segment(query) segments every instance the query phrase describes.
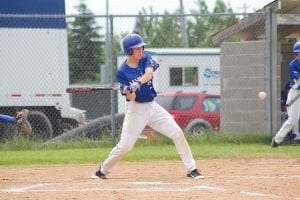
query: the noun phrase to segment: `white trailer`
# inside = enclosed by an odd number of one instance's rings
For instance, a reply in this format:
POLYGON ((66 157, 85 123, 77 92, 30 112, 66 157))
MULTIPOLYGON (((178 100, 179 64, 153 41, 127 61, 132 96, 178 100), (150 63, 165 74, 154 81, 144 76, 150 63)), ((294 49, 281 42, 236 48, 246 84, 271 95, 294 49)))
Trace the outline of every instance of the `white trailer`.
MULTIPOLYGON (((70 102, 70 96, 66 93, 66 89, 69 85, 67 32, 64 18, 54 18, 44 22, 43 19, 21 18, 0 17, 1 21, 0 26, 0 45, 1 43, 0 55, 1 61, 0 66, 1 70, 0 77, 0 113, 8 114, 14 116, 16 111, 26 108, 30 110, 29 120, 33 128, 33 132, 39 138, 45 140, 50 138, 55 135, 60 134, 64 131, 78 126, 85 123, 85 111, 71 107, 70 102)), ((27 8, 18 5, 17 1, 5 1, 0 4, 2 12, 5 8, 21 13, 33 7, 39 9, 37 0, 28 0, 26 4, 20 4, 27 8)), ((47 0, 53 7, 48 8, 56 11, 56 6, 59 5, 59 10, 64 10, 64 0, 47 0)), ((3 128, 4 124, 0 124, 1 134, 9 134, 8 128, 3 128)))
MULTIPOLYGON (((155 73, 153 82, 157 92, 206 92, 216 94, 220 94, 220 50, 217 48, 163 48, 158 49, 150 48, 151 49, 146 48, 146 53, 150 53, 154 59, 161 65, 155 73)), ((118 95, 118 112, 120 113, 124 112, 125 99, 118 95)), ((118 66, 124 62, 126 58, 126 54, 120 53, 118 56, 118 66)))

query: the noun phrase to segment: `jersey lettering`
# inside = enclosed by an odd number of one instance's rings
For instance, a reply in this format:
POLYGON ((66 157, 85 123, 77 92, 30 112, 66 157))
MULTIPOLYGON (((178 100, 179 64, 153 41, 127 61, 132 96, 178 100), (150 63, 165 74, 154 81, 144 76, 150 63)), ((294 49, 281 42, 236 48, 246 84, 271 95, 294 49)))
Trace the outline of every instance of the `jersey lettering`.
MULTIPOLYGON (((148 67, 153 67, 149 64, 152 63, 154 66, 156 62, 152 59, 150 55, 146 54, 144 54, 139 62, 137 68, 132 68, 125 63, 127 62, 125 62, 118 68, 117 73, 117 80, 120 85, 128 86, 133 83, 138 81, 141 76, 145 73, 145 69, 148 67)), ((157 95, 157 94, 153 86, 153 82, 154 81, 150 80, 148 82, 141 85, 140 89, 136 91, 136 99, 135 101, 143 103, 144 102, 151 102, 157 95)), ((122 94, 122 89, 121 92, 122 94)))

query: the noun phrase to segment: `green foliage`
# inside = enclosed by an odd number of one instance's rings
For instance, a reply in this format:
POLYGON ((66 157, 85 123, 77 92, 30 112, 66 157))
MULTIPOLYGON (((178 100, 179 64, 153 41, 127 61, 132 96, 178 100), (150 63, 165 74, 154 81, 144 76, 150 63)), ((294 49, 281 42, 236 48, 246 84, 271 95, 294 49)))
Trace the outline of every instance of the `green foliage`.
MULTIPOLYGON (((139 13, 140 15, 136 20, 134 32, 138 33, 144 38, 148 45, 147 47, 159 48, 178 47, 183 47, 183 41, 181 33, 180 22, 180 18, 172 16, 172 18, 168 12, 165 12, 163 17, 148 17, 141 16, 147 14, 147 12, 144 7, 139 13)), ((208 7, 204 0, 197 0, 196 2, 195 9, 190 10, 191 14, 197 15, 201 14, 201 16, 198 16, 186 18, 186 26, 188 39, 188 43, 190 48, 201 47, 216 47, 212 43, 212 36, 216 33, 238 21, 235 15, 225 16, 203 16, 209 14, 208 7)), ((227 5, 221 0, 217 0, 214 8, 212 13, 231 13, 233 12, 229 5, 227 5)), ((155 15, 151 6, 149 10, 151 15, 155 15)), ((180 12, 176 11, 175 14, 180 12)))
MULTIPOLYGON (((152 39, 155 35, 155 34, 154 30, 156 29, 156 25, 158 22, 158 18, 150 16, 151 17, 148 17, 142 16, 147 14, 147 12, 145 8, 142 8, 142 11, 139 11, 139 17, 137 17, 135 25, 134 32, 138 33, 145 39, 143 40, 151 41, 151 37, 152 39)), ((156 14, 153 11, 152 7, 149 8, 151 16, 156 14)))
POLYGON ((149 47, 166 48, 172 48, 176 47, 183 46, 183 44, 179 32, 180 34, 180 28, 179 24, 178 19, 170 16, 169 17, 167 11, 164 16, 157 22, 157 27, 158 27, 155 31, 154 37, 153 37, 149 40, 149 47))
POLYGON ((262 133, 256 134, 232 134, 226 133, 228 134, 223 134, 212 132, 211 133, 207 133, 200 136, 194 135, 186 135, 187 140, 191 143, 198 144, 226 144, 265 144, 269 145, 271 140, 271 136, 262 133))
MULTIPOLYGON (((103 42, 102 40, 103 36, 98 32, 103 28, 99 26, 98 27, 94 17, 78 17, 68 23, 68 41, 69 57, 70 83, 100 83, 99 74, 101 63, 101 57, 103 42)), ((76 7, 80 15, 91 15, 92 13, 87 7, 84 1, 81 0, 80 4, 76 7)))
MULTIPOLYGON (((71 140, 65 141, 48 142, 44 143, 36 142, 21 136, 19 137, 14 137, 13 139, 0 144, 0 150, 8 151, 12 150, 16 151, 23 150, 62 149, 90 148, 101 147, 112 147, 116 144, 112 140, 110 135, 104 134, 95 139, 85 138, 75 138, 71 140)), ((270 145, 271 137, 265 134, 223 134, 212 132, 204 134, 198 135, 194 135, 186 133, 185 136, 187 140, 191 144, 195 144, 199 145, 206 144, 263 144, 270 145)), ((168 138, 159 134, 159 139, 151 140, 146 139, 142 139, 138 140, 136 146, 154 146, 169 145, 173 145, 173 142, 168 138)), ((120 135, 121 134, 117 134, 115 141, 119 141, 120 135)))
MULTIPOLYGON (((59 142, 37 143, 24 137, 16 137, 12 140, 0 144, 0 165, 21 165, 44 164, 57 164, 80 163, 98 163, 104 160, 115 145, 109 135, 104 135, 97 140, 92 140, 87 138, 75 139, 65 142, 61 141, 59 142)), ((264 134, 227 134, 209 133, 201 135, 185 135, 190 145, 195 158, 230 158, 235 157, 239 158, 260 157, 273 157, 300 158, 300 155, 297 150, 299 146, 290 145, 286 143, 275 149, 270 146, 271 137, 264 134)), ((139 139, 133 150, 124 156, 123 160, 135 161, 138 160, 169 160, 180 159, 176 151, 176 149, 172 141, 164 136, 156 140, 149 140, 139 139)))
MULTIPOLYGON (((206 41, 207 34, 208 28, 208 17, 200 16, 198 17, 194 17, 194 18, 187 21, 187 31, 189 43, 189 47, 205 47, 204 41, 206 41)), ((196 9, 191 10, 191 13, 196 15, 197 14, 201 14, 206 15, 204 14, 209 14, 208 7, 205 2, 206 1, 200 0, 198 0, 196 3, 196 9)))
MULTIPOLYGON (((110 147, 100 147, 88 148, 66 149, 53 149, 12 151, 0 151, 0 166, 14 165, 61 164, 98 163, 103 161, 108 155, 112 148, 110 147)), ((294 158, 300 159, 300 155, 298 152, 298 147, 287 145, 289 146, 280 146, 279 148, 273 149, 269 145, 261 144, 190 144, 194 156, 196 159, 209 158, 249 158, 253 157, 294 158)), ((154 160, 180 160, 180 159, 173 144, 171 145, 136 145, 134 149, 124 156, 122 160, 132 161, 143 160, 141 161, 154 160)))
MULTIPOLYGON (((208 19, 209 26, 209 30, 207 32, 207 36, 205 39, 205 44, 210 46, 212 46, 208 44, 211 44, 213 34, 214 34, 227 27, 237 22, 237 18, 233 15, 229 15, 231 16, 221 16, 223 17, 217 16, 210 16, 208 19)), ((221 0, 217 0, 214 8, 213 13, 233 13, 232 9, 227 7, 223 1, 221 0)))
POLYGON ((16 151, 29 150, 33 150, 37 148, 41 149, 40 148, 40 143, 38 143, 34 141, 29 139, 24 136, 20 135, 22 136, 16 136, 9 140, 5 141, 2 143, 0 143, 0 150, 12 150, 16 151))
MULTIPOLYGON (((176 47, 183 46, 182 40, 180 36, 180 29, 179 22, 178 18, 169 15, 167 11, 165 12, 163 17, 157 18, 159 17, 146 17, 142 15, 147 15, 147 11, 143 8, 139 13, 140 16, 136 19, 136 22, 134 32, 139 33, 147 43, 147 47, 163 48, 172 47, 176 47)), ((152 8, 150 6, 150 14, 155 15, 152 8)))

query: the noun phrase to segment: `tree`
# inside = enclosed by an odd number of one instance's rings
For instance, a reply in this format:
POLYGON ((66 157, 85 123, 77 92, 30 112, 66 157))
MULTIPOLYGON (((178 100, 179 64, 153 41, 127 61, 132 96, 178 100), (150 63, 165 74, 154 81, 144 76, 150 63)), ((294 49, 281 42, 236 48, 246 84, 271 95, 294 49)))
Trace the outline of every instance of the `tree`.
POLYGON ((177 17, 170 16, 168 12, 163 13, 165 14, 162 18, 158 20, 157 26, 155 27, 154 32, 150 41, 150 47, 162 48, 183 47, 183 41, 181 37, 179 18, 177 17))
MULTIPOLYGON (((155 13, 153 13, 153 10, 150 6, 150 12, 151 16, 142 16, 147 14, 146 10, 143 8, 141 12, 139 12, 140 16, 137 18, 135 26, 135 31, 143 36, 148 43, 148 47, 159 47, 163 48, 172 47, 183 47, 183 40, 181 36, 180 25, 179 17, 170 16, 170 14, 165 11, 165 15, 162 17, 155 17, 155 13)), ((211 16, 209 12, 208 7, 205 2, 205 0, 197 0, 195 8, 190 11, 195 17, 189 17, 186 21, 188 41, 189 41, 189 47, 215 47, 212 42, 212 35, 236 22, 237 20, 236 16, 232 15, 228 16, 211 16)), ((223 0, 216 0, 215 7, 214 5, 213 13, 232 13, 232 9, 223 2, 223 0)), ((173 14, 179 14, 179 10, 178 10, 173 14)))
MULTIPOLYGON (((210 16, 208 19, 208 21, 209 27, 205 43, 206 45, 213 46, 211 40, 212 42, 212 35, 229 26, 237 22, 237 19, 235 15, 228 15, 226 16, 210 16)), ((213 13, 233 13, 233 10, 222 1, 224 0, 216 0, 215 6, 213 10, 213 13)))
MULTIPOLYGON (((190 47, 213 47, 216 46, 212 44, 212 38, 213 34, 214 34, 238 21, 235 15, 224 16, 220 15, 221 16, 215 16, 209 15, 208 8, 204 0, 198 0, 196 6, 197 9, 191 10, 191 13, 196 15, 201 13, 201 16, 196 16, 192 19, 188 21, 188 32, 190 44, 190 47)), ((233 13, 232 9, 223 2, 223 0, 216 0, 216 2, 212 13, 233 13)))
POLYGON ((158 17, 152 17, 155 16, 155 14, 152 7, 149 8, 150 14, 150 15, 154 15, 153 16, 147 17, 143 16, 148 14, 145 8, 142 8, 141 12, 140 10, 139 13, 139 17, 137 17, 135 25, 134 32, 140 34, 143 38, 144 40, 148 41, 148 38, 152 38, 154 34, 154 30, 156 25, 158 21, 158 17))
MULTIPOLYGON (((69 59, 70 81, 72 83, 100 83, 100 75, 101 55, 103 43, 102 41, 103 35, 99 34, 99 30, 103 27, 98 26, 94 18, 90 16, 85 17, 78 17, 69 23, 67 28, 68 30, 68 39, 69 59)), ((92 13, 87 7, 84 0, 81 0, 79 5, 76 7, 78 11, 79 15, 92 15, 92 13)))
POLYGON ((147 43, 147 47, 161 48, 174 47, 183 47, 183 42, 180 36, 180 30, 179 19, 170 15, 166 10, 163 17, 156 17, 154 12, 150 6, 150 11, 151 17, 142 15, 147 15, 147 11, 143 8, 139 13, 140 16, 136 19, 136 22, 134 32, 140 34, 147 43))
MULTIPOLYGON (((205 40, 207 36, 207 28, 208 24, 207 17, 205 16, 195 16, 195 17, 187 21, 187 29, 189 41, 189 47, 204 47, 205 45, 205 40)), ((204 0, 198 0, 196 6, 197 10, 191 10, 191 13, 195 15, 199 14, 204 15, 208 14, 208 7, 205 2, 204 0)))

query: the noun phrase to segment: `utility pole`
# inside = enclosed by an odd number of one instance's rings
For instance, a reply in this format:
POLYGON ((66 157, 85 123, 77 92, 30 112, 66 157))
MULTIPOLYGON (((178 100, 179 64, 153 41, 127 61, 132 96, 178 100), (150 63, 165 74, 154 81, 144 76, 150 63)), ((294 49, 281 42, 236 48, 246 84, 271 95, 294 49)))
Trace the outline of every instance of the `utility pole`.
POLYGON ((250 8, 250 5, 247 4, 246 1, 244 1, 243 6, 238 8, 240 10, 241 10, 241 8, 243 13, 247 13, 248 8, 250 8))
POLYGON ((109 76, 110 78, 109 62, 110 57, 109 52, 109 46, 110 42, 109 25, 109 0, 106 0, 106 32, 105 36, 106 54, 106 61, 104 65, 101 65, 101 83, 104 84, 108 84, 110 81, 109 76))
MULTIPOLYGON (((181 21, 180 19, 181 23, 181 33, 183 41, 184 47, 187 48, 188 48, 188 43, 187 32, 186 28, 185 17, 183 16, 180 17, 181 21)), ((183 15, 184 13, 183 0, 180 0, 180 14, 183 15)))

